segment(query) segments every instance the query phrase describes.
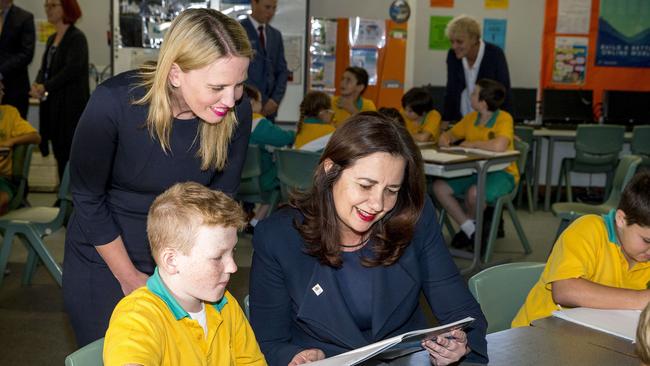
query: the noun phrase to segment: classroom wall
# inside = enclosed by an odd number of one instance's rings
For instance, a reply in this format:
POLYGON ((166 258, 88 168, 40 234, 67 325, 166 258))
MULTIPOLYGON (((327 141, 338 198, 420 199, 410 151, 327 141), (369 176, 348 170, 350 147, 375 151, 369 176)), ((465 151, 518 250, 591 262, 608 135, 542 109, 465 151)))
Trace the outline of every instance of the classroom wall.
MULTIPOLYGON (((508 19, 506 37, 506 56, 509 64, 512 86, 536 88, 539 84, 540 70, 541 41, 544 18, 544 0, 524 0, 510 1, 508 10, 485 10, 482 0, 455 0, 454 8, 431 8, 429 0, 409 0, 412 15, 408 25, 409 36, 407 47, 407 65, 405 87, 430 83, 434 85, 444 85, 446 81, 446 51, 433 51, 428 49, 429 21, 431 15, 450 15, 467 14, 475 16, 482 25, 483 18, 508 19)), ((377 19, 387 19, 389 7, 393 0, 372 0, 372 6, 368 6, 368 2, 361 0, 338 0, 316 1, 311 0, 310 5, 310 16, 336 18, 356 16, 377 19)))

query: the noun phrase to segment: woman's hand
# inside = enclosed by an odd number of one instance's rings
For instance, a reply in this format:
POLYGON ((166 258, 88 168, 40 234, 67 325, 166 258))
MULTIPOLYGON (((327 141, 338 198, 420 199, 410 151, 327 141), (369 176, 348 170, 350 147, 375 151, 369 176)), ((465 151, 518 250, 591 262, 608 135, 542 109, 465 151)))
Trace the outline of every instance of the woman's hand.
POLYGON ((307 349, 300 352, 295 355, 288 365, 289 366, 301 365, 306 363, 320 360, 325 359, 325 355, 323 351, 319 349, 311 348, 313 349, 307 349))
POLYGON ((136 270, 131 274, 122 278, 117 278, 121 286, 121 288, 125 296, 129 294, 138 288, 146 285, 147 280, 149 277, 148 275, 137 270, 136 270))
POLYGON ((426 340, 422 342, 422 345, 429 354, 430 358, 431 364, 437 366, 442 366, 451 364, 458 361, 463 356, 470 352, 469 348, 467 346, 467 338, 466 333, 461 330, 453 330, 453 331, 443 334, 431 340, 426 340))
POLYGON ((40 99, 42 98, 45 92, 45 89, 43 84, 35 83, 33 83, 30 90, 29 95, 35 98, 40 99))

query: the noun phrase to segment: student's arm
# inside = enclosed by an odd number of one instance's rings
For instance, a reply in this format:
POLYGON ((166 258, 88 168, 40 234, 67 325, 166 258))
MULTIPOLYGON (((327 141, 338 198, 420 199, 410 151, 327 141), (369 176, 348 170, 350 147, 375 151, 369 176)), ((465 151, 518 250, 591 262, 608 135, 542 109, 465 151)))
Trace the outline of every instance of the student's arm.
POLYGON ((460 145, 464 147, 475 148, 497 152, 502 152, 506 151, 509 145, 509 141, 506 137, 498 136, 494 138, 486 141, 465 141, 460 145))
POLYGON ((278 147, 281 147, 289 145, 293 143, 295 138, 295 132, 282 129, 282 128, 274 124, 267 119, 262 119, 254 130, 251 135, 251 143, 256 143, 278 147))
POLYGON ((572 278, 563 280, 556 281, 551 284, 552 288, 553 301, 560 305, 570 307, 587 307, 601 309, 623 309, 642 310, 650 301, 650 290, 635 290, 612 287, 603 285, 581 278, 572 278))
POLYGON ((493 132, 494 132, 494 137, 486 141, 481 141, 463 142, 462 146, 487 150, 497 152, 503 152, 507 150, 514 137, 514 128, 512 116, 508 113, 504 111, 499 111, 493 132))
POLYGON ((413 136, 414 140, 418 142, 423 142, 432 141, 432 137, 433 137, 431 133, 424 131, 423 132, 417 133, 413 136))
POLYGON ((222 316, 227 316, 227 320, 230 324, 231 334, 230 334, 232 353, 235 360, 235 365, 240 366, 266 366, 266 362, 257 342, 255 335, 242 309, 232 295, 227 292, 224 296, 228 298, 228 303, 222 311, 222 316))
POLYGON ((12 148, 14 145, 21 144, 39 144, 41 140, 40 135, 36 132, 34 132, 7 139, 0 142, 0 146, 12 148))
POLYGON ((442 133, 438 141, 438 145, 441 147, 448 147, 455 142, 464 138, 466 129, 470 123, 472 123, 471 119, 473 114, 469 114, 458 122, 450 129, 442 133))

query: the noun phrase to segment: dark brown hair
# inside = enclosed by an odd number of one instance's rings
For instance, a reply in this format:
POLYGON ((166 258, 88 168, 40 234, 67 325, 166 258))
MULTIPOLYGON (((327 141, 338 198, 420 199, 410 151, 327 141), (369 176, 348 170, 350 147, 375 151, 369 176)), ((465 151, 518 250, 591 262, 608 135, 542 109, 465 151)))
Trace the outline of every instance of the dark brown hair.
POLYGON ((405 121, 398 109, 391 107, 380 107, 377 112, 383 115, 404 126, 406 125, 405 121))
POLYGON ((414 87, 409 90, 402 96, 401 103, 403 108, 405 109, 409 106, 417 115, 421 116, 425 114, 434 109, 434 101, 432 96, 425 87, 414 87))
POLYGON ((321 91, 312 90, 307 93, 300 104, 299 109, 300 113, 299 122, 297 128, 297 133, 299 133, 302 127, 304 119, 310 117, 318 117, 319 112, 332 108, 331 99, 329 95, 321 91))
POLYGON ((357 85, 363 85, 364 87, 359 95, 363 95, 369 83, 369 76, 366 70, 363 68, 356 66, 350 66, 345 69, 344 72, 348 72, 354 75, 357 81, 357 85))
POLYGON ((353 116, 341 127, 336 130, 326 146, 314 175, 312 188, 306 192, 293 195, 290 200, 290 204, 300 210, 304 217, 302 222, 294 222, 295 227, 307 244, 306 252, 310 255, 317 257, 322 264, 337 267, 341 266, 340 247, 340 221, 337 215, 333 195, 333 186, 339 179, 343 171, 354 165, 356 161, 372 154, 381 152, 404 158, 406 162, 403 181, 394 208, 371 227, 370 242, 374 256, 362 259, 365 266, 391 265, 397 261, 411 241, 415 227, 424 205, 424 174, 421 153, 405 127, 376 112, 363 112, 353 116), (323 162, 329 158, 334 164, 326 173, 323 162))
POLYGON ((503 103, 505 101, 506 91, 505 87, 500 83, 496 81, 489 79, 480 79, 476 84, 480 87, 479 96, 479 101, 485 101, 488 107, 488 111, 496 111, 503 103))
POLYGON ((61 4, 62 8, 64 14, 63 19, 64 24, 74 24, 82 16, 82 12, 78 3, 76 0, 61 0, 61 4))
POLYGON ((623 211, 625 214, 626 225, 631 225, 636 224, 646 228, 650 227, 650 171, 640 171, 634 176, 624 189, 617 208, 623 211))
POLYGON ((260 91, 255 86, 248 84, 244 84, 243 90, 245 95, 251 100, 257 101, 260 102, 262 101, 262 97, 260 91))

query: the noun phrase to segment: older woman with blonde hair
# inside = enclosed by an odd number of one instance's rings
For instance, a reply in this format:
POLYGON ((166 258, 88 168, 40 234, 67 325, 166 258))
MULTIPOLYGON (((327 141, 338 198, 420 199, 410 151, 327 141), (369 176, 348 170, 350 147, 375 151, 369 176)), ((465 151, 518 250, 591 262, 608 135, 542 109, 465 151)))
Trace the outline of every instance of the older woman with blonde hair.
POLYGON ((447 56, 447 80, 442 121, 458 121, 465 115, 472 112, 470 96, 477 81, 481 79, 490 79, 500 82, 506 89, 506 99, 501 109, 511 112, 510 101, 510 80, 507 62, 503 51, 496 45, 481 40, 481 28, 477 20, 467 15, 460 15, 451 20, 444 31, 452 44, 447 56))
POLYGON ((80 120, 73 142, 70 164, 71 184, 75 210, 67 228, 63 277, 64 302, 80 347, 104 336, 112 309, 123 296, 144 285, 154 269, 146 233, 146 217, 149 207, 156 196, 177 182, 194 181, 233 196, 237 191, 251 128, 250 103, 240 101, 252 51, 245 31, 237 21, 211 9, 190 9, 183 12, 174 20, 165 37, 157 62, 116 76, 102 84, 95 90, 80 120))

